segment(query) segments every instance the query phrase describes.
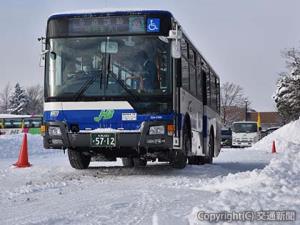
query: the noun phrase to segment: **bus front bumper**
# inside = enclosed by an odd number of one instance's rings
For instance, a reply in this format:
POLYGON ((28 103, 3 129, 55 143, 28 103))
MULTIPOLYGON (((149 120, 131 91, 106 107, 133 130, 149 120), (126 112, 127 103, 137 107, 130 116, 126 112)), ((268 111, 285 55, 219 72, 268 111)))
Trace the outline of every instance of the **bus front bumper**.
POLYGON ((157 125, 163 125, 167 126, 168 122, 162 121, 150 121, 152 122, 147 122, 143 125, 143 129, 139 132, 119 132, 100 132, 98 133, 94 131, 93 132, 83 131, 85 132, 74 133, 70 132, 65 124, 61 122, 50 122, 46 125, 49 127, 59 127, 61 131, 59 135, 54 135, 47 132, 45 133, 43 138, 44 148, 49 149, 65 149, 72 148, 85 149, 91 151, 98 151, 101 149, 111 149, 109 150, 118 149, 133 149, 140 153, 143 151, 150 152, 164 150, 173 148, 173 137, 166 134, 156 135, 149 135, 149 127, 157 125), (113 147, 109 147, 93 146, 91 142, 91 134, 102 134, 106 133, 114 134, 115 138, 115 144, 113 147))

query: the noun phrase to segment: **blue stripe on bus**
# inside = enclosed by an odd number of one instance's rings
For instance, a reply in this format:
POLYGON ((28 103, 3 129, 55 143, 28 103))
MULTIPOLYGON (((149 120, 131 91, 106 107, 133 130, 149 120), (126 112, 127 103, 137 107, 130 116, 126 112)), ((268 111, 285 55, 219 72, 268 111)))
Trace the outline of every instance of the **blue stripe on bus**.
POLYGON ((157 115, 145 114, 137 114, 136 120, 122 120, 122 113, 135 113, 135 111, 131 109, 124 110, 114 110, 113 118, 109 119, 102 119, 98 122, 94 119, 99 117, 101 110, 63 110, 59 111, 58 115, 54 117, 51 115, 51 111, 44 111, 44 122, 57 121, 65 121, 69 127, 72 124, 78 124, 81 131, 85 129, 110 128, 116 129, 120 128, 126 130, 135 130, 140 129, 141 123, 144 121, 172 121, 174 116, 171 114, 161 114, 157 115))

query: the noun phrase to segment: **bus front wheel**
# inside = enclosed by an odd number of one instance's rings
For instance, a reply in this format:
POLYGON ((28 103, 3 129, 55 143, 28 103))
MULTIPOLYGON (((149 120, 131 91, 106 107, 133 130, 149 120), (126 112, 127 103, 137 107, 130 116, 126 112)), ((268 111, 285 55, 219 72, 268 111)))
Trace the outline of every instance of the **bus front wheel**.
POLYGON ((129 167, 130 168, 134 166, 133 158, 122 158, 122 162, 124 167, 129 167))
POLYGON ((68 149, 68 156, 70 164, 73 168, 78 169, 87 169, 89 165, 91 160, 91 156, 83 154, 82 152, 75 149, 68 149))
POLYGON ((184 132, 183 139, 183 149, 178 149, 174 150, 174 155, 172 164, 173 168, 180 169, 182 169, 186 167, 187 161, 187 151, 188 153, 191 149, 191 141, 190 137, 187 132, 184 132))
POLYGON ((133 161, 134 167, 145 167, 147 164, 147 160, 139 158, 133 158, 133 161))

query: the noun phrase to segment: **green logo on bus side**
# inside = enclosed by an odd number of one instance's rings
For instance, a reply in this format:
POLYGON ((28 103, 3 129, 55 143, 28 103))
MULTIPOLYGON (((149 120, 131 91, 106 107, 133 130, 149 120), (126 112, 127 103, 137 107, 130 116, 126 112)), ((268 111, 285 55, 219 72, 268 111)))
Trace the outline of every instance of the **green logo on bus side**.
POLYGON ((108 120, 112 118, 114 114, 114 110, 102 110, 99 115, 100 116, 94 117, 94 121, 96 122, 100 122, 102 120, 108 120))

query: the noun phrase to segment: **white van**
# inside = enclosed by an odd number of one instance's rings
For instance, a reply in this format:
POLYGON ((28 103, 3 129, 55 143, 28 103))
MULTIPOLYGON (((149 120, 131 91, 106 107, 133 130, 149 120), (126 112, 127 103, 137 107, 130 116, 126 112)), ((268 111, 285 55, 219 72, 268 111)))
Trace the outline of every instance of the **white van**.
POLYGON ((232 128, 232 146, 235 147, 249 147, 251 146, 259 140, 260 134, 259 129, 258 131, 257 123, 252 121, 240 121, 242 122, 237 122, 233 123, 232 128))

